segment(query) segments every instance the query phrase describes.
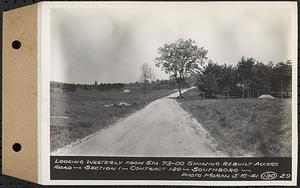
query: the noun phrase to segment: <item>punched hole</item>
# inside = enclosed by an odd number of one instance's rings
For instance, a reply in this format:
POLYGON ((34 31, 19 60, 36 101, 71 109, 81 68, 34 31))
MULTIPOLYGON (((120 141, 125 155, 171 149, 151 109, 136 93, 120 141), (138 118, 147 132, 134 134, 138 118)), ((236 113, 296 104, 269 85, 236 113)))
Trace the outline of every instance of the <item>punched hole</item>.
POLYGON ((15 49, 19 49, 21 46, 21 42, 17 40, 16 40, 12 42, 12 47, 15 49))
POLYGON ((20 145, 22 144, 16 143, 15 144, 14 143, 12 147, 15 152, 17 152, 21 151, 22 146, 20 145))

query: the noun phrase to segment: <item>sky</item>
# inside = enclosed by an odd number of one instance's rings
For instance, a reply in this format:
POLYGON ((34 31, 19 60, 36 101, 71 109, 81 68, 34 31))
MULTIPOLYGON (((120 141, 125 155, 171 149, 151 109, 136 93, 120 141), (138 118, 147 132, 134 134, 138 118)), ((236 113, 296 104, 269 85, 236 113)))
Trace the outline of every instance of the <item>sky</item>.
POLYGON ((97 3, 77 3, 61 5, 50 9, 50 55, 51 59, 50 72, 50 80, 55 81, 73 83, 93 83, 96 79, 98 83, 105 82, 119 82, 126 83, 138 81, 140 73, 140 66, 144 63, 150 64, 154 71, 156 79, 168 79, 167 75, 154 65, 153 59, 158 56, 157 49, 167 43, 172 43, 181 38, 195 40, 198 46, 208 50, 208 58, 219 64, 230 64, 234 65, 243 57, 252 57, 267 64, 270 60, 275 63, 288 60, 296 61, 294 52, 295 32, 295 21, 296 13, 293 4, 289 3, 208 3, 114 3, 97 3))

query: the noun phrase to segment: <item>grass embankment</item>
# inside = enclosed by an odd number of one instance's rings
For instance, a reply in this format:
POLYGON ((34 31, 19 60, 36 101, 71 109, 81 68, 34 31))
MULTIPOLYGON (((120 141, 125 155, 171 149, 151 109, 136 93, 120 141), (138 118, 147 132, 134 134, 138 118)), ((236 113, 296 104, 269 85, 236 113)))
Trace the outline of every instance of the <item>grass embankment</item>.
POLYGON ((215 99, 200 99, 198 90, 194 89, 184 93, 184 98, 179 101, 184 109, 189 112, 202 124, 218 142, 218 149, 226 152, 232 156, 241 156, 248 155, 252 156, 283 157, 291 156, 291 126, 292 122, 291 99, 215 99))
MULTIPOLYGON (((134 112, 142 108, 146 105, 143 89, 139 89, 133 90, 129 93, 125 93, 121 90, 112 90, 99 92, 95 90, 88 91, 82 90, 77 90, 73 92, 66 92, 59 88, 51 89, 51 106, 50 110, 51 114, 50 122, 51 146, 51 151, 53 151, 69 144, 77 140, 87 136, 101 129, 110 125, 120 119, 125 117, 134 112), (130 104, 130 106, 118 105, 121 102, 130 104)), ((175 91, 172 89, 163 89, 159 90, 152 90, 148 91, 148 102, 150 102, 170 94, 175 91)))

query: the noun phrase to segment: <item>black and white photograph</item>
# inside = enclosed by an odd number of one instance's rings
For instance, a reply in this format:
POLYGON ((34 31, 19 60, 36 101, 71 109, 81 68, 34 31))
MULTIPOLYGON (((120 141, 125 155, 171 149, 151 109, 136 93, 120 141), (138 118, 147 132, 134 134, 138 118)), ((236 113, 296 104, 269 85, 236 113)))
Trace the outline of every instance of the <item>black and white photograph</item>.
POLYGON ((114 3, 98 3, 102 6, 51 7, 49 28, 50 80, 50 152, 52 156, 100 156, 135 157, 292 157, 292 107, 293 93, 293 70, 297 63, 294 45, 296 33, 294 7, 287 3, 188 3, 114 3))

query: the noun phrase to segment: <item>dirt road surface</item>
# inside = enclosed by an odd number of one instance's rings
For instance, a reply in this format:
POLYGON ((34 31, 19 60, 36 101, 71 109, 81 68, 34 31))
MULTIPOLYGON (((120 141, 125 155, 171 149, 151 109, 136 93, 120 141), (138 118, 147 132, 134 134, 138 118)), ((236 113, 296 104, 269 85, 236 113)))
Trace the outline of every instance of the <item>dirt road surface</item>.
MULTIPOLYGON (((208 133, 195 119, 191 118, 189 114, 181 108, 175 98, 178 96, 178 92, 177 92, 168 96, 155 101, 151 103, 141 110, 114 124, 77 143, 60 149, 51 154, 54 155, 63 155, 67 156, 71 155, 86 156, 133 156, 162 157, 206 157, 225 156, 220 152, 216 151, 215 147, 215 143, 208 133)), ((183 92, 187 91, 186 88, 183 92)))

